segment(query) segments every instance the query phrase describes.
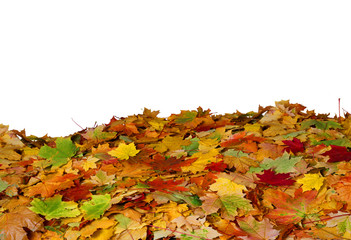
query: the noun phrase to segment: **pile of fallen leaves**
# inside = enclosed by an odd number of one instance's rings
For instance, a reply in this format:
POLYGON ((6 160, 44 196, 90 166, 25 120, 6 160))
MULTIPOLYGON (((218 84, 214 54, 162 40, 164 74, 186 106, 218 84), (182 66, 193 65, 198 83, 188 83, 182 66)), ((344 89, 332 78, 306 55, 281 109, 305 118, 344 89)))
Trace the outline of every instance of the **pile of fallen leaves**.
POLYGON ((215 115, 200 107, 195 111, 182 111, 167 118, 157 117, 158 111, 144 110, 143 114, 120 118, 113 117, 108 124, 86 129, 63 138, 26 136, 25 131, 8 130, 8 126, 0 125, 0 239, 12 240, 31 239, 118 239, 125 240, 180 239, 184 240, 215 239, 225 240, 230 239, 351 239, 351 126, 351 115, 331 118, 324 114, 317 114, 313 111, 306 111, 303 105, 280 101, 274 106, 262 107, 256 112, 215 115))

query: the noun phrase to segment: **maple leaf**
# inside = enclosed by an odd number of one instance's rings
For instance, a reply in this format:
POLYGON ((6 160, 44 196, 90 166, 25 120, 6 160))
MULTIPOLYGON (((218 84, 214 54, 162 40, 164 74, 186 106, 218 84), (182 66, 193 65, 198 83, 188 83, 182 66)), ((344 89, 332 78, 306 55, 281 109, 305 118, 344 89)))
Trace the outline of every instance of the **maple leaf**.
POLYGON ((219 150, 216 148, 215 148, 205 153, 201 152, 194 153, 192 156, 192 158, 198 158, 189 166, 185 166, 181 167, 183 172, 187 172, 190 171, 194 173, 201 171, 202 171, 205 169, 206 165, 212 162, 217 162, 217 158, 216 158, 219 154, 219 150))
POLYGON ((5 181, 3 181, 0 177, 0 192, 4 191, 8 186, 10 186, 10 184, 9 184, 5 181))
POLYGON ((246 152, 255 152, 258 150, 257 147, 257 143, 255 142, 261 142, 265 139, 261 137, 257 137, 253 134, 249 134, 248 136, 246 131, 241 131, 243 132, 236 133, 233 135, 227 140, 221 143, 221 147, 234 147, 234 146, 240 149, 240 148, 246 152))
POLYGON ((215 179, 217 179, 217 176, 212 173, 213 172, 208 172, 205 176, 197 177, 192 177, 190 181, 193 183, 195 183, 204 190, 207 190, 211 184, 215 183, 215 179))
POLYGON ((111 185, 117 181, 114 181, 115 177, 115 175, 107 175, 106 172, 105 172, 100 169, 101 170, 97 171, 95 176, 91 176, 91 183, 98 185, 96 186, 101 186, 109 184, 111 185))
POLYGON ((274 160, 267 158, 263 160, 260 164, 260 166, 255 168, 251 167, 249 172, 256 172, 254 173, 260 172, 263 170, 267 170, 273 168, 274 168, 275 172, 278 173, 288 173, 294 171, 294 168, 295 164, 299 162, 302 158, 303 157, 291 157, 287 152, 283 152, 285 153, 280 157, 274 160))
POLYGON ((92 195, 92 199, 93 200, 84 202, 80 209, 85 213, 84 218, 88 220, 97 219, 109 208, 111 204, 110 203, 111 197, 108 193, 104 195, 92 195))
POLYGON ((338 195, 334 197, 336 199, 340 201, 346 202, 348 205, 348 209, 350 209, 351 207, 351 173, 349 173, 345 176, 341 177, 337 183, 331 185, 336 191, 338 194, 338 195))
POLYGON ((150 144, 151 147, 154 147, 155 150, 161 153, 168 151, 173 151, 178 150, 182 148, 182 146, 188 146, 191 142, 191 141, 187 139, 183 139, 183 136, 165 136, 167 137, 163 138, 161 143, 154 144, 150 144))
POLYGON ((232 194, 236 194, 243 197, 244 195, 243 191, 247 190, 246 187, 240 184, 238 184, 226 178, 217 178, 215 184, 214 182, 211 186, 210 184, 210 190, 215 191, 217 191, 217 194, 220 196, 232 194))
POLYGON ((141 150, 137 150, 134 143, 126 144, 121 142, 117 148, 113 150, 108 152, 111 156, 118 158, 122 160, 128 160, 130 156, 131 157, 136 156, 140 151, 141 150))
POLYGON ((187 230, 188 230, 192 231, 193 229, 192 225, 193 226, 197 226, 199 227, 203 225, 203 222, 206 220, 201 221, 200 219, 197 219, 201 216, 191 215, 193 216, 183 217, 185 216, 180 216, 176 218, 171 221, 172 222, 176 223, 178 228, 180 228, 184 226, 185 225, 187 230))
POLYGON ((43 201, 35 197, 31 203, 32 207, 29 207, 30 210, 36 213, 43 215, 48 220, 52 220, 50 219, 56 218, 75 217, 81 214, 78 208, 77 207, 77 203, 73 202, 64 202, 60 199, 62 199, 62 195, 55 195, 54 197, 50 198, 47 199, 43 201))
POLYGON ((182 184, 184 180, 180 179, 181 180, 166 180, 164 181, 159 177, 155 179, 155 180, 147 182, 147 185, 156 190, 163 192, 170 193, 170 191, 188 191, 188 189, 184 187, 180 186, 178 186, 176 185, 182 184))
POLYGON ((328 151, 322 154, 324 156, 329 156, 329 158, 328 162, 332 162, 331 163, 335 162, 346 161, 350 161, 351 159, 351 152, 348 151, 346 147, 341 146, 331 145, 331 150, 328 151))
MULTIPOLYGON (((272 189, 266 190, 264 194, 264 199, 272 204, 277 208, 270 211, 266 216, 271 219, 274 219, 277 223, 282 225, 295 224, 299 222, 303 219, 310 214, 310 209, 309 207, 315 199, 317 195, 317 191, 313 190, 304 192, 303 193, 301 187, 295 191, 295 196, 294 198, 287 194, 281 191, 272 189)), ((316 214, 317 210, 314 210, 311 214, 316 214)))
POLYGON ((27 207, 23 206, 19 206, 10 212, 0 215, 0 238, 4 237, 4 239, 9 240, 18 240, 27 239, 27 233, 25 229, 32 231, 30 232, 42 231, 44 230, 43 225, 44 220, 36 214, 28 209, 27 207))
POLYGON ((302 187, 303 191, 307 191, 309 190, 316 189, 317 191, 322 187, 325 178, 320 176, 319 174, 304 174, 304 177, 296 181, 297 183, 302 184, 302 187))
POLYGON ((247 212, 253 209, 251 203, 248 199, 244 198, 240 195, 232 194, 228 195, 224 195, 219 197, 222 206, 226 213, 230 216, 236 216, 237 214, 237 209, 241 209, 247 212))
POLYGON ((138 134, 139 132, 135 124, 133 123, 126 123, 122 120, 117 120, 113 117, 110 122, 110 123, 105 126, 107 126, 109 127, 108 131, 115 131, 124 133, 128 135, 129 136, 133 134, 138 134))
POLYGON ((232 149, 228 149, 224 154, 224 163, 228 164, 228 165, 230 168, 235 167, 235 168, 238 172, 245 173, 251 168, 249 167, 257 167, 260 165, 253 159, 249 158, 249 154, 245 153, 241 151, 237 151, 232 149))
POLYGON ((301 123, 301 129, 303 130, 308 128, 314 125, 317 128, 323 130, 327 130, 331 128, 338 129, 342 129, 342 126, 338 123, 334 121, 320 121, 316 120, 312 119, 314 120, 308 120, 301 123))
POLYGON ((79 176, 74 174, 68 173, 70 174, 66 174, 63 176, 58 175, 43 181, 33 186, 29 187, 27 191, 25 191, 25 195, 30 197, 32 196, 39 195, 39 194, 43 197, 50 197, 55 194, 56 191, 58 191, 72 187, 74 185, 73 180, 78 178, 79 176))
POLYGON ((11 131, 8 131, 9 126, 7 125, 0 124, 0 159, 5 159, 19 161, 17 160, 21 160, 21 154, 15 151, 20 149, 25 146, 24 145, 18 138, 18 137, 14 135, 11 131))
POLYGON ((189 145, 183 145, 180 147, 189 153, 187 154, 191 156, 198 151, 199 147, 199 143, 200 139, 197 137, 190 139, 189 145))
POLYGON ((83 169, 86 171, 90 170, 88 169, 93 169, 97 168, 96 162, 101 160, 95 157, 89 156, 83 164, 83 169))
POLYGON ((246 232, 248 236, 246 237, 239 237, 245 240, 271 240, 275 239, 279 235, 279 231, 273 228, 272 224, 271 224, 267 218, 265 218, 261 221, 255 221, 257 220, 250 215, 242 218, 238 218, 237 221, 241 229, 246 232))
POLYGON ((84 138, 88 140, 92 140, 97 142, 104 141, 112 139, 116 136, 116 133, 114 132, 105 132, 103 131, 106 126, 104 125, 100 125, 95 128, 91 128, 86 131, 86 133, 81 134, 84 138))
POLYGON ((268 184, 275 186, 286 186, 293 185, 295 181, 295 180, 290 179, 290 173, 283 173, 285 174, 277 173, 270 169, 268 170, 264 170, 264 173, 262 174, 258 174, 256 175, 260 178, 260 182, 268 184))
POLYGON ((218 211, 221 207, 220 201, 219 200, 219 196, 215 193, 207 192, 205 196, 200 197, 201 202, 202 200, 202 204, 201 206, 207 215, 209 215, 218 211))
POLYGON ((154 169, 156 170, 167 171, 165 170, 174 171, 181 171, 181 167, 191 165, 196 159, 197 158, 193 158, 185 160, 185 156, 178 158, 174 157, 170 157, 166 158, 160 154, 157 154, 153 156, 153 158, 146 162, 149 165, 154 169))
POLYGON ((289 146, 285 148, 284 151, 290 152, 290 151, 295 154, 299 152, 303 152, 304 150, 304 146, 302 142, 298 139, 294 137, 293 140, 283 140, 282 142, 286 145, 288 145, 289 146))
POLYGON ((63 198, 63 200, 68 201, 73 201, 77 202, 81 200, 84 200, 90 198, 92 194, 91 193, 89 190, 92 189, 93 186, 88 184, 80 185, 81 184, 77 181, 75 187, 64 190, 59 193, 62 194, 63 198))
POLYGON ((110 227, 116 224, 116 223, 113 219, 109 219, 106 217, 102 217, 101 219, 95 220, 93 221, 89 224, 80 229, 80 233, 82 237, 88 237, 92 235, 99 229, 105 229, 110 227))
POLYGON ((65 164, 67 164, 69 158, 73 157, 79 149, 75 145, 69 138, 57 138, 55 142, 57 147, 53 148, 52 148, 46 145, 40 148, 39 153, 40 157, 48 159, 48 163, 54 167, 59 167, 65 164))
POLYGON ((174 232, 174 235, 179 238, 183 240, 196 240, 201 239, 199 240, 206 239, 214 239, 220 236, 223 236, 214 229, 210 227, 206 227, 202 226, 200 229, 196 229, 188 233, 182 233, 179 231, 174 232))
POLYGON ((214 162, 213 162, 209 164, 205 167, 205 170, 208 170, 206 169, 218 172, 222 172, 229 166, 223 162, 225 161, 221 161, 216 163, 214 162))
POLYGON ((168 122, 160 119, 154 119, 156 120, 151 120, 147 122, 155 129, 155 130, 160 131, 164 128, 164 125, 168 122))
POLYGON ((347 213, 339 211, 340 212, 334 213, 330 213, 329 215, 330 217, 331 218, 327 219, 326 227, 336 227, 339 234, 345 238, 350 238, 351 228, 351 217, 349 213, 347 213), (345 236, 347 234, 350 236, 345 236))
POLYGON ((185 111, 183 109, 179 115, 172 114, 169 118, 170 121, 173 121, 178 124, 183 124, 185 127, 194 128, 202 122, 203 121, 199 118, 197 118, 198 113, 195 111, 185 111))

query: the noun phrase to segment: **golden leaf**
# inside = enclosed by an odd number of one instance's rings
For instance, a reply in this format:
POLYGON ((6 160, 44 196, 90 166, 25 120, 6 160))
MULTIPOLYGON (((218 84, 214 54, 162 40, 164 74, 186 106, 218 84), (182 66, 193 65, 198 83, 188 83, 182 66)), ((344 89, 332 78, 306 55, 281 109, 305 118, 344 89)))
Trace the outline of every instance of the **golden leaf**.
POLYGON ((122 160, 128 160, 130 156, 131 157, 136 156, 140 151, 141 150, 137 150, 134 143, 126 144, 121 142, 117 148, 107 153, 113 156, 122 160))

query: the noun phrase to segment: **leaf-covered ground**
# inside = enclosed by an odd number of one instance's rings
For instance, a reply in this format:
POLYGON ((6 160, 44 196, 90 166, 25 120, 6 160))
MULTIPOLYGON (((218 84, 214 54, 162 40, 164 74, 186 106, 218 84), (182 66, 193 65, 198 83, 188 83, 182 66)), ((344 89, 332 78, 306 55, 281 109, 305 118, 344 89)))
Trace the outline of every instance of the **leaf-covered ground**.
POLYGON ((0 125, 0 239, 12 240, 31 239, 119 239, 123 240, 180 239, 184 240, 213 239, 221 240, 236 239, 252 240, 271 239, 351 239, 351 116, 347 112, 344 117, 332 117, 307 110, 301 104, 292 104, 287 101, 279 101, 276 106, 260 107, 257 112, 216 115, 199 107, 196 111, 182 111, 167 118, 157 117, 158 111, 144 110, 143 114, 120 118, 113 117, 108 124, 86 129, 66 137, 45 137, 26 136, 25 131, 9 130, 8 126, 0 125))

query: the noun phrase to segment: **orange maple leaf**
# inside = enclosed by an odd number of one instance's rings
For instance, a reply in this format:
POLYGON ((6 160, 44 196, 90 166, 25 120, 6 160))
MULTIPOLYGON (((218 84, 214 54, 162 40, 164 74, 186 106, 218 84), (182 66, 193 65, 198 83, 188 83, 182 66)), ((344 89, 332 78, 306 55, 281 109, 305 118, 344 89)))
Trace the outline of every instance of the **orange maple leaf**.
POLYGON ((79 178, 79 176, 74 174, 68 173, 70 174, 66 174, 63 176, 55 176, 50 179, 46 180, 45 180, 33 186, 29 187, 28 191, 24 194, 27 196, 31 197, 36 195, 40 195, 43 197, 50 197, 54 195, 56 191, 58 191, 72 187, 74 184, 73 180, 79 178))

